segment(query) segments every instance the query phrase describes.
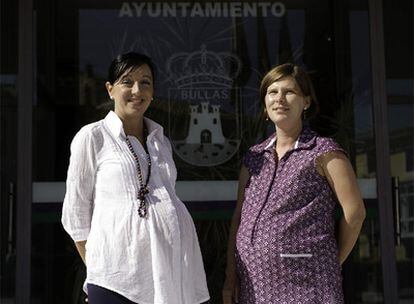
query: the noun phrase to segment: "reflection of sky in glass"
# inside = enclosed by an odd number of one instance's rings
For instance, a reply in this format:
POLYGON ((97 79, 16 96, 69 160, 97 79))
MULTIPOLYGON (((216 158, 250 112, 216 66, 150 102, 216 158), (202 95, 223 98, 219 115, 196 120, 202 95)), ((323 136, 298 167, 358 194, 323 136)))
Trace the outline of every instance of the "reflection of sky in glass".
POLYGON ((350 40, 352 69, 353 95, 355 130, 356 134, 367 135, 369 135, 365 133, 370 132, 369 136, 373 136, 372 98, 371 85, 371 74, 369 26, 368 11, 350 11, 350 40))
POLYGON ((414 79, 387 79, 388 110, 389 124, 390 130, 402 129, 407 128, 414 127, 414 79), (397 102, 394 100, 399 98, 400 102, 397 102))
MULTIPOLYGON (((369 26, 369 17, 367 11, 350 11, 350 35, 353 83, 355 128, 356 134, 367 135, 367 132, 373 132, 373 117, 372 108, 373 104, 371 88, 371 66, 369 26)), ((412 127, 414 124, 414 111, 412 102, 401 104, 395 104, 388 102, 389 120, 389 127, 390 131, 398 129, 412 127)), ((394 96, 403 96, 412 101, 413 93, 412 79, 387 79, 387 92, 389 101, 394 96)))
POLYGON ((402 129, 412 127, 414 126, 414 113, 413 104, 393 104, 388 106, 388 109, 389 113, 388 113, 390 128, 391 131, 397 129, 402 129))

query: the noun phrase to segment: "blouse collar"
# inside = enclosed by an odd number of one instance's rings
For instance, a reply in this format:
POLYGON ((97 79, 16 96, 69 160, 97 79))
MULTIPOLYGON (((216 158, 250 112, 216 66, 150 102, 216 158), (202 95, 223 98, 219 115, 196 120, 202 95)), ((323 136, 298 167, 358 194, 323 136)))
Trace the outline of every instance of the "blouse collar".
MULTIPOLYGON (((125 139, 126 135, 124 131, 122 121, 114 111, 110 111, 104 119, 105 123, 113 136, 116 138, 120 138, 125 139)), ((149 118, 144 117, 144 121, 148 129, 148 138, 155 136, 159 137, 159 139, 163 139, 163 127, 149 118)))
MULTIPOLYGON (((308 127, 303 127, 300 134, 298 139, 295 143, 295 145, 292 151, 302 149, 306 149, 312 147, 314 143, 314 141, 316 137, 316 133, 313 131, 308 127)), ((277 135, 275 131, 269 138, 269 139, 264 142, 265 145, 264 150, 269 151, 273 150, 273 146, 277 138, 277 135)))

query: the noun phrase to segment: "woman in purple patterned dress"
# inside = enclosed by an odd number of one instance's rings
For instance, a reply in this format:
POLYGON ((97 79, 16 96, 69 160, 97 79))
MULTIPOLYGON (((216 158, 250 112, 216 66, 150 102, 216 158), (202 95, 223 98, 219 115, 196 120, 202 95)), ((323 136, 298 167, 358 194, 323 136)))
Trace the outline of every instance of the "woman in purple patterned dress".
POLYGON ((317 113, 317 105, 312 83, 304 70, 294 64, 284 64, 274 68, 263 78, 260 89, 260 98, 264 102, 266 115, 275 125, 277 132, 263 142, 250 148, 244 158, 239 180, 238 203, 233 217, 229 240, 226 279, 223 290, 223 304, 237 302, 243 304, 264 303, 332 303, 339 304, 344 302, 342 289, 341 266, 351 251, 356 241, 365 217, 365 210, 353 169, 343 149, 332 139, 320 136, 303 125, 303 117, 317 113), (338 201, 343 211, 338 232, 335 237, 334 208, 338 201))

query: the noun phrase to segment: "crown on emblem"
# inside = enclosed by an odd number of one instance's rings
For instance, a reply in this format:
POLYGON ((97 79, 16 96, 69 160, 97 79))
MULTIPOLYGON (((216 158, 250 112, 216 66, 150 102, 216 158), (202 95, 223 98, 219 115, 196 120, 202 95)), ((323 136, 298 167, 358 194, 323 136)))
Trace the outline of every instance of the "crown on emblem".
POLYGON ((241 66, 240 61, 237 56, 227 53, 219 53, 206 50, 204 43, 199 50, 191 53, 185 52, 177 53, 169 58, 166 65, 167 72, 170 80, 174 82, 177 87, 181 88, 189 86, 212 86, 231 87, 233 80, 239 74, 241 66))

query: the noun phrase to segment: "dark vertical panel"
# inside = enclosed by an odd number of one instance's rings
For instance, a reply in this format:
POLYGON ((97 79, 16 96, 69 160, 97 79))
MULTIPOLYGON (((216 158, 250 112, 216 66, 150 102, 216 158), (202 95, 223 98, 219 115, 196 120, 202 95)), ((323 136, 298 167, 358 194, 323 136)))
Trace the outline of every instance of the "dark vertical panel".
POLYGON ((385 0, 383 8, 384 10, 384 29, 386 70, 387 78, 413 78, 414 68, 414 46, 413 42, 414 32, 414 19, 413 21, 414 4, 412 0, 396 1, 385 0))
MULTIPOLYGON (((64 180, 66 176, 67 162, 69 158, 68 151, 69 144, 76 130, 72 126, 78 126, 90 121, 85 113, 85 109, 80 106, 79 97, 79 5, 78 1, 62 1, 57 4, 56 8, 58 19, 56 26, 56 91, 54 104, 55 108, 53 120, 61 122, 56 127, 55 151, 56 155, 55 164, 55 180, 64 180)), ((100 3, 95 5, 99 7, 100 3)))
POLYGON ((0 62, 1 60, 0 68, 1 74, 16 74, 17 70, 17 55, 16 57, 17 50, 18 38, 17 13, 17 1, 0 1, 0 29, 1 41, 0 62))
POLYGON ((317 120, 311 122, 312 128, 321 134, 331 136, 335 133, 331 125, 330 118, 335 111, 339 108, 339 102, 337 98, 336 81, 335 76, 338 72, 334 63, 337 55, 334 51, 337 49, 336 38, 336 32, 334 26, 335 19, 332 1, 313 1, 314 5, 307 6, 305 10, 305 25, 306 29, 304 41, 303 61, 309 72, 313 82, 320 107, 320 114, 317 120))
POLYGON ((1 77, 0 84, 0 148, 1 153, 0 168, 0 245, 0 288, 1 292, 0 297, 0 302, 6 298, 13 298, 15 294, 15 273, 16 269, 15 264, 15 222, 14 218, 15 210, 15 189, 17 169, 17 106, 16 85, 14 79, 17 73, 17 21, 18 1, 0 1, 0 73, 1 77), (2 80, 5 75, 6 79, 2 80))
MULTIPOLYGON (((333 17, 334 25, 335 62, 336 92, 336 98, 338 99, 341 109, 348 108, 349 112, 353 112, 353 90, 351 64, 350 35, 349 19, 350 17, 348 0, 342 0, 336 1, 336 0, 332 2, 334 18, 333 17)), ((345 126, 338 126, 350 138, 355 138, 355 127, 345 128, 345 126)), ((353 149, 348 152, 351 158, 352 163, 355 163, 356 151, 353 149)), ((354 126, 355 124, 353 115, 349 116, 348 126, 354 126)), ((332 112, 330 113, 335 113, 339 109, 331 108, 332 112)))
POLYGON ((59 38, 56 34, 56 19, 59 18, 56 11, 56 1, 37 1, 34 5, 34 9, 36 13, 36 32, 35 55, 36 65, 35 77, 36 87, 35 98, 36 102, 33 108, 33 151, 32 155, 33 161, 33 170, 32 175, 34 181, 53 179, 55 171, 56 146, 55 141, 56 136, 54 128, 49 127, 55 125, 55 114, 56 110, 55 106, 56 96, 55 92, 56 78, 56 48, 59 38))
POLYGON ((32 111, 33 89, 33 4, 32 0, 20 0, 18 13, 19 17, 18 22, 19 26, 18 37, 19 44, 18 57, 18 141, 17 186, 17 236, 16 240, 17 256, 16 279, 16 304, 26 304, 30 302, 31 246, 31 215, 32 193, 32 111))
POLYGON ((377 195, 378 199, 381 241, 382 267, 384 292, 384 303, 398 303, 397 273, 396 269, 394 224, 392 216, 393 212, 391 186, 390 157, 388 135, 388 121, 386 91, 386 81, 384 43, 382 0, 369 0, 370 25, 371 45, 372 71, 372 87, 374 104, 373 105, 374 119, 375 141, 377 156, 377 195))

